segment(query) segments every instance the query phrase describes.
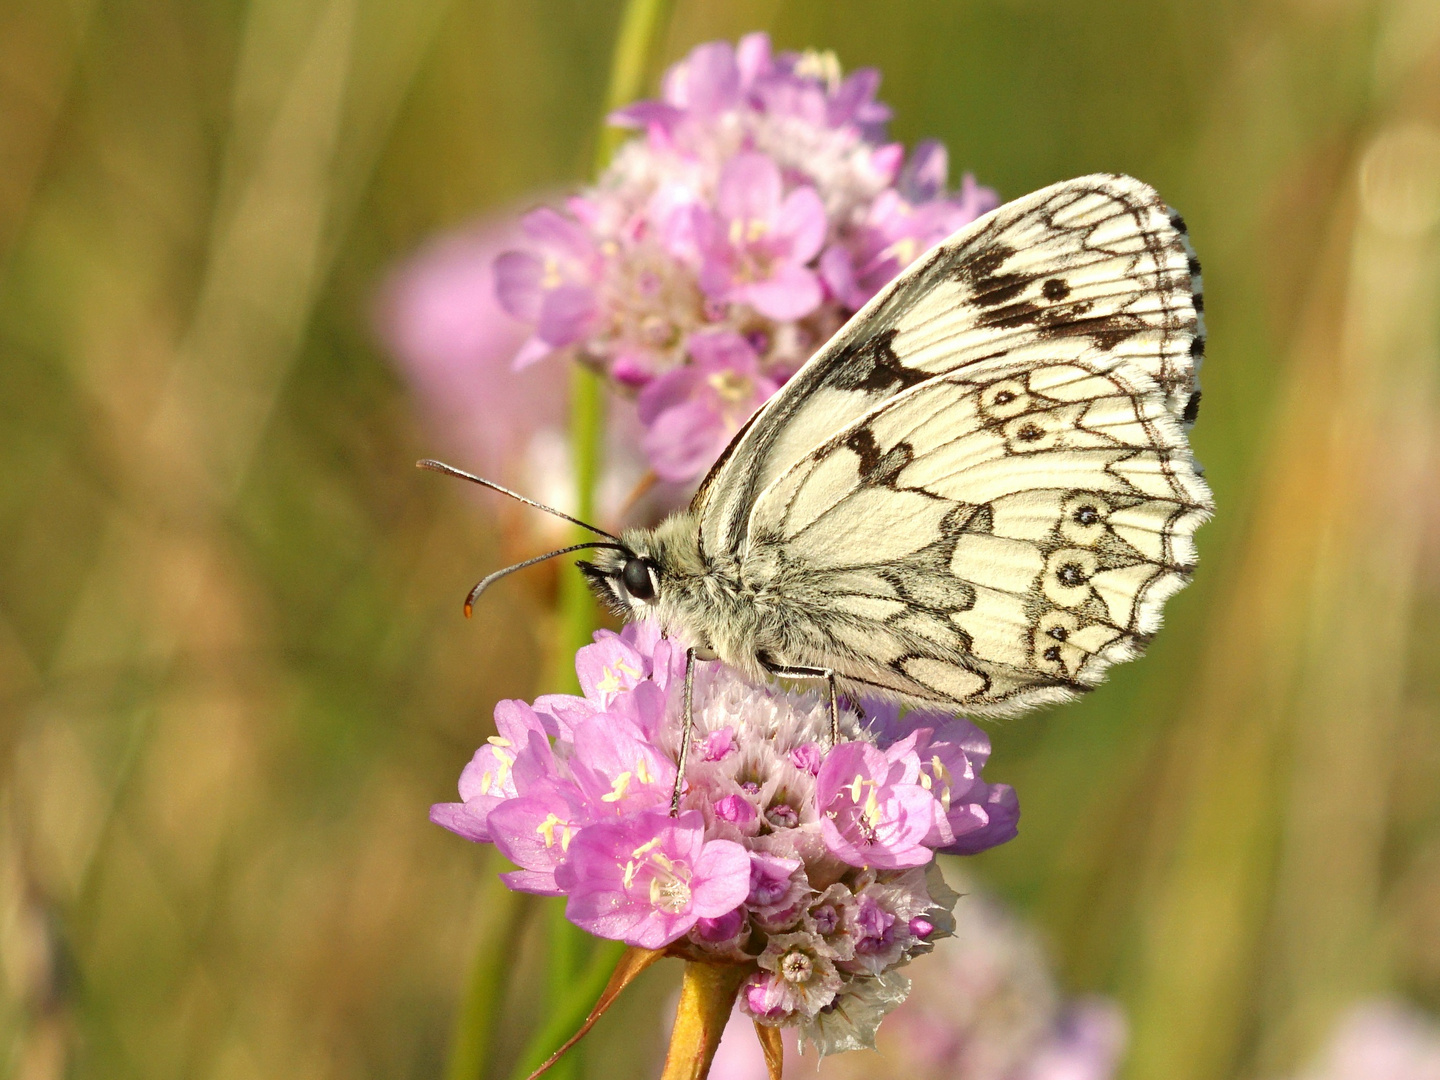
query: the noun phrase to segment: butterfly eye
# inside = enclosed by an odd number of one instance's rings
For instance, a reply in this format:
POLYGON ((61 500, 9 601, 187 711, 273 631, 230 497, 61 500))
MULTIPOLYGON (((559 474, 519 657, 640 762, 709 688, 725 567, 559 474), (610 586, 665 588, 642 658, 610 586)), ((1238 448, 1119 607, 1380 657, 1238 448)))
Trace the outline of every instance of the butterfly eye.
POLYGON ((643 601, 654 600, 656 589, 649 562, 641 558, 631 558, 626 561, 621 575, 624 586, 628 593, 636 599, 643 601))

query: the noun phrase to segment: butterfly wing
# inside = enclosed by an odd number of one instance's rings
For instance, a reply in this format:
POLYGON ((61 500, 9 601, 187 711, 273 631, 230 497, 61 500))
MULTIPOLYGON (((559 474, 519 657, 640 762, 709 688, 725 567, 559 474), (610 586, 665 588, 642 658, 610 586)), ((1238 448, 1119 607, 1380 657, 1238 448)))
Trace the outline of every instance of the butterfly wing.
POLYGON ((1185 238, 1183 223, 1148 185, 1126 176, 1095 175, 1059 183, 1007 204, 973 222, 914 263, 861 310, 755 416, 730 445, 697 491, 692 507, 699 517, 702 550, 716 555, 738 553, 744 542, 750 514, 763 488, 833 434, 901 392, 931 378, 993 359, 1089 358, 1105 368, 1137 369, 1157 384, 1167 411, 1181 418, 1199 402, 1194 378, 1203 349, 1199 268, 1185 238))
POLYGON ((783 663, 826 666, 857 687, 980 714, 1007 714, 1044 701, 1061 700, 1100 681, 1107 666, 1136 655, 1159 626, 1162 602, 1187 582, 1194 563, 1193 531, 1209 516, 1210 498, 1159 383, 1140 371, 1105 370, 1082 359, 987 363, 926 381, 896 396, 806 455, 766 489, 754 505, 741 573, 787 601, 771 656, 783 663))
POLYGON ((1064 182, 1002 207, 935 248, 861 311, 756 417, 728 450, 695 499, 704 549, 734 558, 746 580, 781 598, 769 658, 784 664, 830 666, 852 686, 981 714, 1007 714, 1093 686, 1109 665, 1137 654, 1159 623, 1163 601, 1187 581, 1194 560, 1193 533, 1209 514, 1210 496, 1188 449, 1183 426, 1193 418, 1196 367, 1203 348, 1198 270, 1180 222, 1149 187, 1127 177, 1097 176, 1064 182))

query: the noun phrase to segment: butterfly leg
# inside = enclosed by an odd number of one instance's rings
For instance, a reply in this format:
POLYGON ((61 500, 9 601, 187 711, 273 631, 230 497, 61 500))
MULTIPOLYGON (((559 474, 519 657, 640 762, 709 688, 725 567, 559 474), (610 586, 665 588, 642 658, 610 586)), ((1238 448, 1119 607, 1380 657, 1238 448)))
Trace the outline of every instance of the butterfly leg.
POLYGON ((759 662, 773 675, 784 678, 809 679, 825 679, 827 688, 830 716, 830 744, 832 748, 840 742, 838 694, 835 672, 831 669, 805 666, 776 664, 762 655, 759 662))
POLYGON ((686 662, 683 693, 683 708, 681 741, 677 763, 677 773, 671 798, 670 815, 673 817, 678 815, 688 756, 693 736, 693 714, 692 710, 694 669, 697 658, 712 658, 702 654, 702 649, 688 648, 686 655, 686 662))

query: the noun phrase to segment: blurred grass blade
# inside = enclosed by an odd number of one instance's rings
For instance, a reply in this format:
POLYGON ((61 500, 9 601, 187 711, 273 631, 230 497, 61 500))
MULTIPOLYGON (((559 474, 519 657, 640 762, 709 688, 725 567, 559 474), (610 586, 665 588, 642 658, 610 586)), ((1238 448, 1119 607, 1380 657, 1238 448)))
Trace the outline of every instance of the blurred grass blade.
POLYGON ((483 1080, 490 1059, 499 1007, 504 1001, 514 967, 514 951, 526 921, 537 905, 531 897, 511 891, 497 874, 492 874, 481 903, 486 920, 481 942, 476 952, 465 997, 455 1023, 451 1053, 445 1074, 446 1080, 483 1080))

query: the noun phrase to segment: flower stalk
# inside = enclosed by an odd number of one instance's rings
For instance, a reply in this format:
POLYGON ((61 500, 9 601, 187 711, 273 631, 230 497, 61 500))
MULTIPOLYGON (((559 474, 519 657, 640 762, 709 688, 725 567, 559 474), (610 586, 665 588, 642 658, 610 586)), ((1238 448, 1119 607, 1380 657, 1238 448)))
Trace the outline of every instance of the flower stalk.
POLYGON ((672 1035, 661 1080, 705 1080, 745 975, 744 969, 733 965, 717 965, 692 961, 686 963, 672 1035))

